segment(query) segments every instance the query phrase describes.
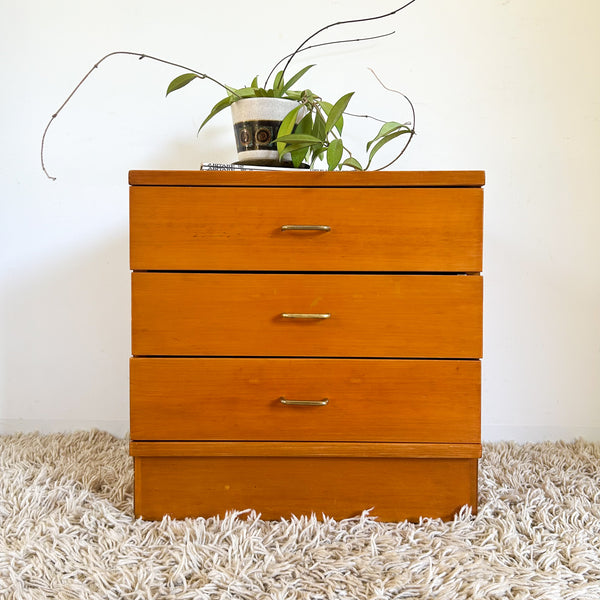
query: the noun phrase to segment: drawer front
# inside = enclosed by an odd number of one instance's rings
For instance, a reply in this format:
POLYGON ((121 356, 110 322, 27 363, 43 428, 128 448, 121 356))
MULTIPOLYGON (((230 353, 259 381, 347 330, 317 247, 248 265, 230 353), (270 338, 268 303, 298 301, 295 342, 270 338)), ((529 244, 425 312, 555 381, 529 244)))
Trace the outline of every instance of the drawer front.
POLYGON ((133 355, 266 356, 393 357, 428 358, 480 358, 482 349, 482 278, 477 276, 425 275, 387 275, 144 273, 132 273, 132 339, 133 355), (314 315, 316 318, 298 318, 298 315, 314 315))
POLYGON ((135 515, 147 519, 161 519, 166 513, 175 518, 224 516, 227 510, 255 509, 266 520, 314 514, 320 519, 325 515, 338 519, 359 516, 363 510, 372 509, 371 515, 382 521, 417 520, 422 517, 450 519, 466 503, 477 509, 477 459, 429 458, 425 459, 413 458, 247 457, 204 456, 200 457, 135 457, 135 515))
POLYGON ((411 271, 481 272, 483 193, 481 189, 455 188, 312 188, 245 188, 131 187, 130 192, 130 211, 131 269, 140 270, 411 271), (281 229, 290 225, 324 226, 330 230, 281 229))
POLYGON ((208 440, 359 441, 480 443, 480 361, 413 360, 315 359, 133 358, 130 363, 131 399, 131 439, 136 440, 208 440), (296 404, 305 401, 323 403, 314 405, 296 404))

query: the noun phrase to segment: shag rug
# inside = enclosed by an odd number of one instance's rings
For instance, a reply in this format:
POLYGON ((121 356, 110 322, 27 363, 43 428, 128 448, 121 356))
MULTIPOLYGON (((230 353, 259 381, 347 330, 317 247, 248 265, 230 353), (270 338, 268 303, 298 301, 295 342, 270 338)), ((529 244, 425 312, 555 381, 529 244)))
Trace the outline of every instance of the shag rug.
POLYGON ((132 466, 127 441, 99 431, 52 435, 22 434, 0 437, 0 599, 166 599, 278 599, 489 599, 600 600, 600 445, 579 440, 572 443, 485 444, 480 477, 480 511, 476 517, 465 509, 450 523, 426 519, 418 523, 380 523, 365 512, 360 518, 340 521, 305 518, 267 522, 251 512, 246 520, 233 513, 224 518, 147 522, 132 518, 132 466))

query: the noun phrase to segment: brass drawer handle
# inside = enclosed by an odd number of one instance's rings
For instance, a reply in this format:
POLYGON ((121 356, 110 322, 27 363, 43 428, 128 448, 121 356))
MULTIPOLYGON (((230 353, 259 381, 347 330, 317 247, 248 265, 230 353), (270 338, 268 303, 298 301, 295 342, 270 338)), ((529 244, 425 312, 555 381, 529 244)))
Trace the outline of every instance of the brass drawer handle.
POLYGON ((285 405, 304 406, 324 406, 328 404, 329 400, 328 398, 324 398, 321 400, 316 400, 312 401, 308 400, 296 400, 286 399, 284 396, 279 398, 280 403, 285 405))
POLYGON ((331 230, 330 226, 324 225, 281 225, 281 231, 292 231, 296 230, 303 231, 320 231, 327 232, 331 230))
POLYGON ((329 319, 332 315, 329 313, 282 313, 281 316, 282 318, 291 319, 329 319))

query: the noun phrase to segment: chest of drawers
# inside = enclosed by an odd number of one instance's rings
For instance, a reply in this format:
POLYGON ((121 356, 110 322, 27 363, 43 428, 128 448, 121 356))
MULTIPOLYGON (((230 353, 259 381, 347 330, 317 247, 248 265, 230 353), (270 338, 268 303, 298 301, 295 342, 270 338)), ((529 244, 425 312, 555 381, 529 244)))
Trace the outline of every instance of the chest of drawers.
POLYGON ((150 519, 222 515, 228 510, 254 508, 267 520, 312 513, 346 519, 368 508, 383 521, 415 520, 422 516, 449 518, 465 503, 477 508, 477 476, 480 451, 480 359, 482 355, 482 231, 484 174, 480 171, 355 173, 131 171, 130 176, 130 229, 132 278, 131 449, 135 467, 135 515, 150 519))

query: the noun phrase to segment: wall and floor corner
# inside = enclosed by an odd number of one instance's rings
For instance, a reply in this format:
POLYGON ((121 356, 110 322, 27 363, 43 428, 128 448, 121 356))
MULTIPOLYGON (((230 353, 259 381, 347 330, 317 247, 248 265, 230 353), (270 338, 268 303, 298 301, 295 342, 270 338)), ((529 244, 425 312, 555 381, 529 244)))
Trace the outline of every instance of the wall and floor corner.
MULTIPOLYGON (((5 5, 0 26, 1 74, 6 88, 0 99, 0 178, 0 432, 69 430, 96 427, 121 435, 128 430, 129 295, 127 170, 132 169, 196 169, 202 161, 234 161, 230 116, 224 114, 196 138, 201 118, 220 96, 219 88, 202 81, 165 100, 166 84, 180 71, 150 61, 118 56, 103 63, 55 122, 48 135, 46 165, 57 181, 48 181, 39 167, 39 141, 46 122, 84 73, 103 55, 114 50, 134 50, 180 62, 237 85, 270 67, 321 24, 371 15, 361 1, 326 0, 305 11, 270 0, 258 4, 233 0, 226 8, 184 0, 174 10, 157 1, 104 2, 101 9, 89 2, 25 0, 5 5)), ((486 169, 483 407, 483 439, 537 440, 582 437, 600 441, 600 176, 600 40, 596 34, 600 5, 596 0, 465 1, 419 0, 393 19, 341 29, 326 39, 373 35, 396 29, 397 35, 363 44, 324 47, 299 58, 297 65, 317 63, 309 84, 335 97, 355 88, 354 111, 405 121, 411 117, 398 98, 379 87, 367 68, 372 66, 387 85, 408 93, 416 105, 418 134, 397 170, 486 169)), ((360 119, 352 123, 357 141, 372 125, 360 119)), ((401 3, 389 0, 377 2, 377 12, 391 11, 401 3)))

